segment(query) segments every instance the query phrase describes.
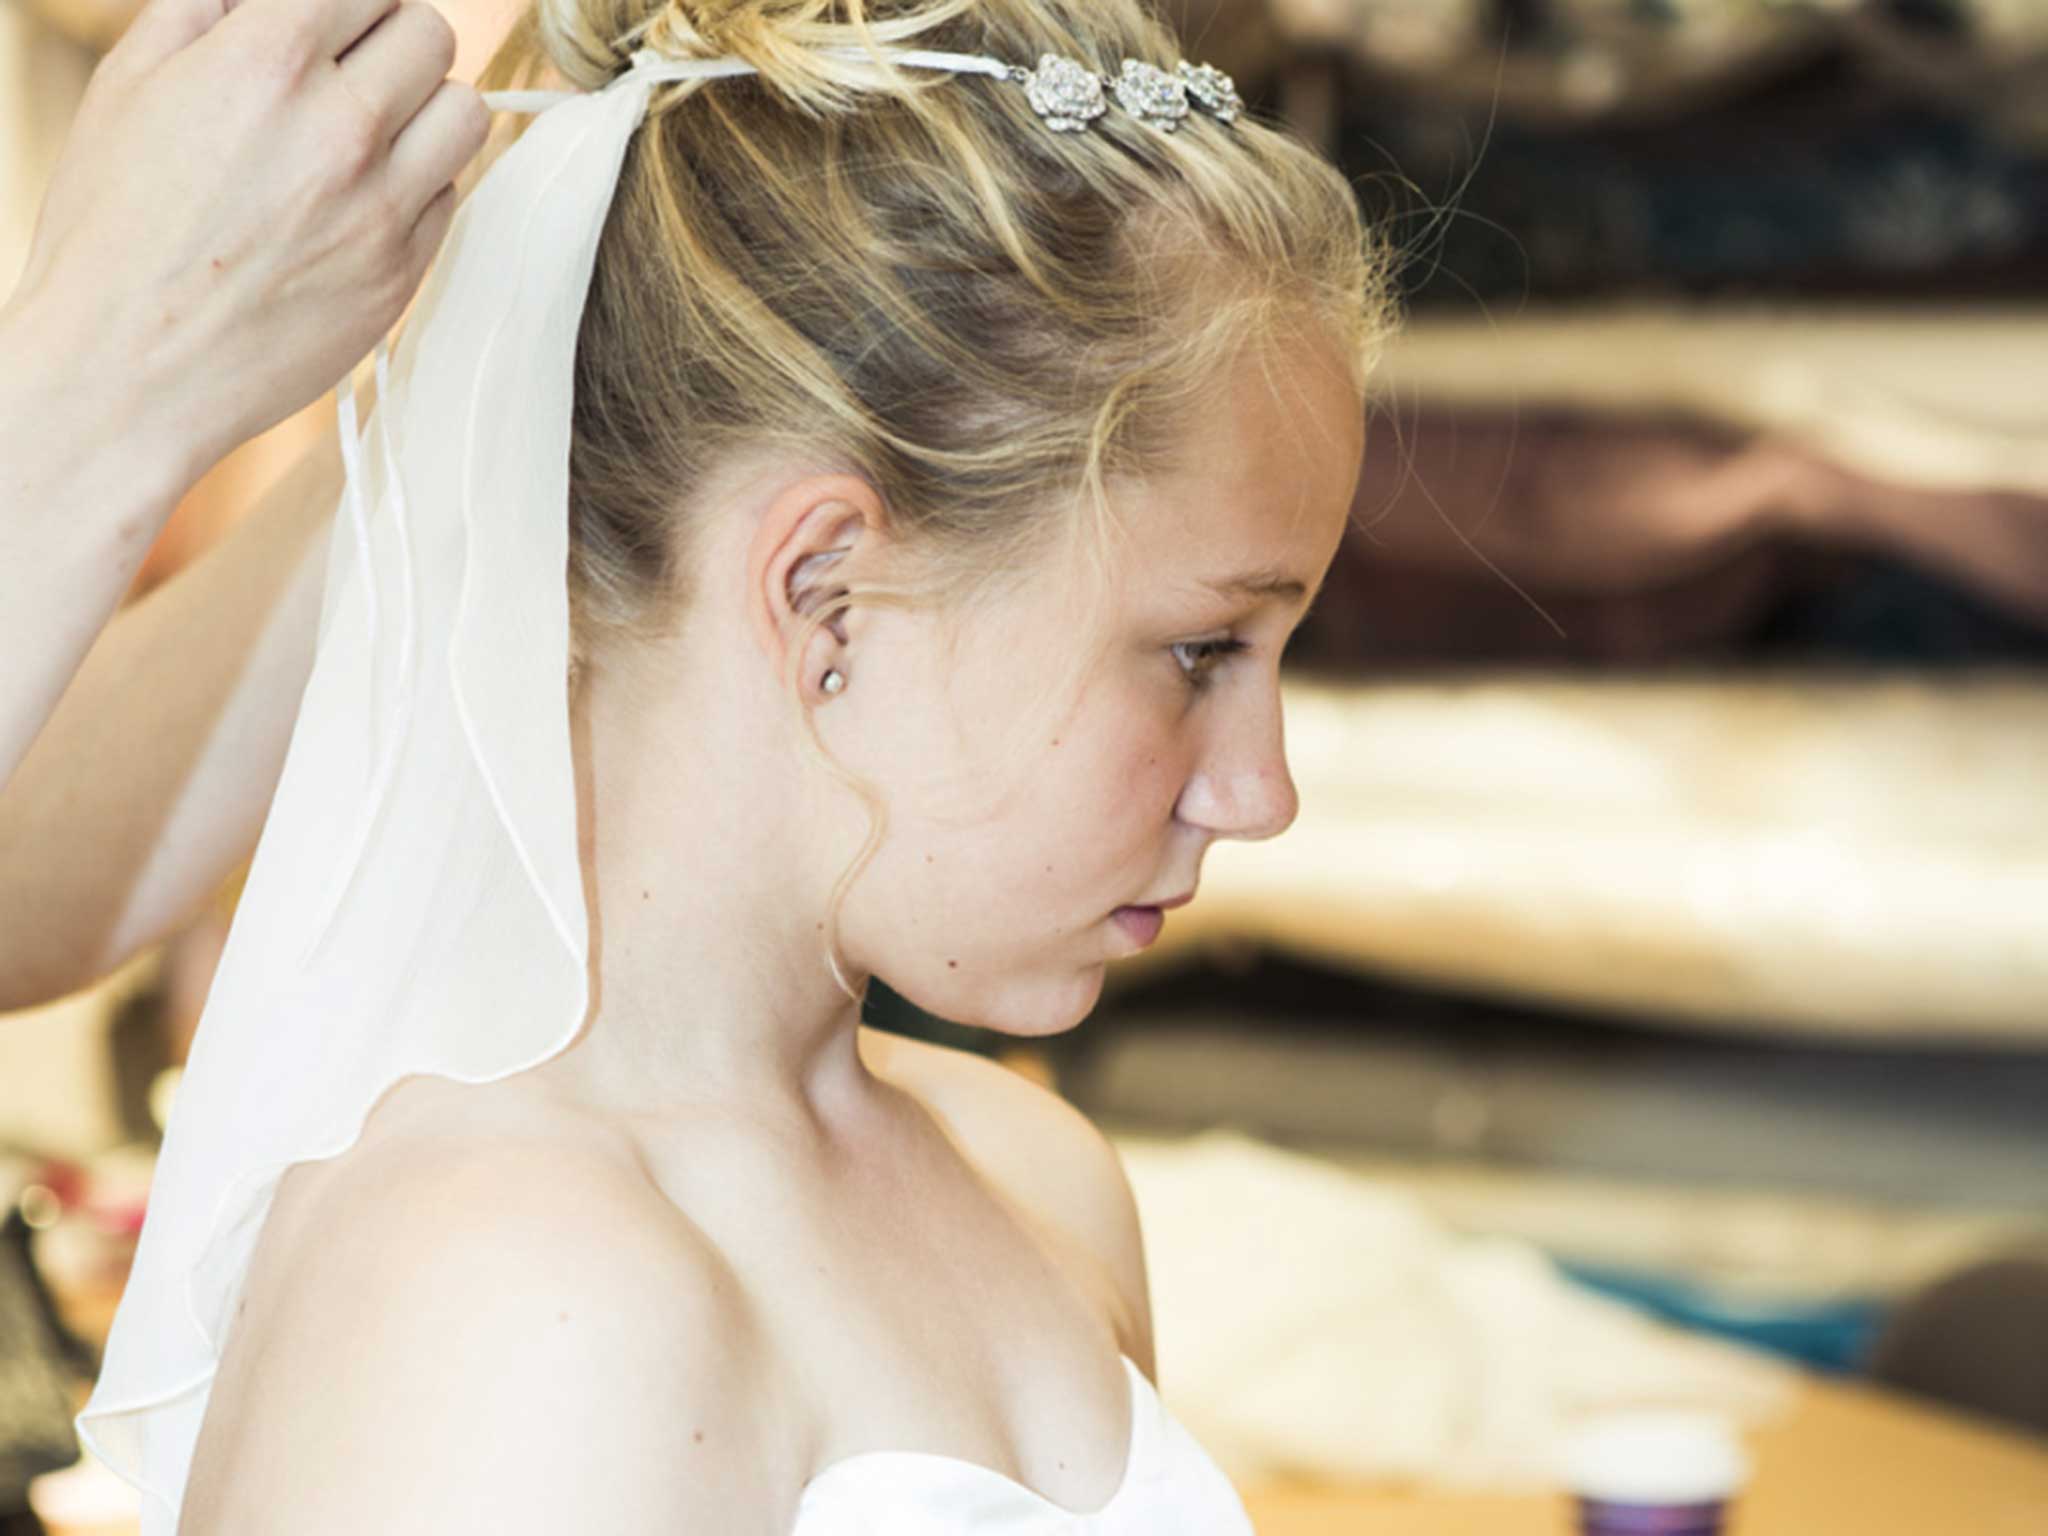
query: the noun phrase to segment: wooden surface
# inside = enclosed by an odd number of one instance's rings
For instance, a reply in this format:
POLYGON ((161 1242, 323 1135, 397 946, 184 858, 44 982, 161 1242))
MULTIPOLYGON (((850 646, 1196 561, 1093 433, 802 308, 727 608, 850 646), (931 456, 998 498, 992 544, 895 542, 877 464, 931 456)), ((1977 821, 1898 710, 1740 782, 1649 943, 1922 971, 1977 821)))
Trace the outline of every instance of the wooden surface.
MULTIPOLYGON (((1783 1419, 1746 1437, 1756 1467, 1754 1481, 1734 1511, 1728 1536, 2048 1536, 2048 1440, 1862 1384, 1815 1377, 1783 1419)), ((1261 1536, 1574 1536, 1572 1503, 1562 1495, 1503 1496, 1272 1485, 1241 1490, 1261 1536)))

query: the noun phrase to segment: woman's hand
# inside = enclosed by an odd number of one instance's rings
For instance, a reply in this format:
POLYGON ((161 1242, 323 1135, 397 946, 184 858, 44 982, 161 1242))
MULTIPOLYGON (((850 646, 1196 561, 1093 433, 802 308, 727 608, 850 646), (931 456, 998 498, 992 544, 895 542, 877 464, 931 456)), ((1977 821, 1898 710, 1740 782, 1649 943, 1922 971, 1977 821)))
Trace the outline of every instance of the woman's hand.
POLYGON ((455 178, 484 142, 489 116, 472 88, 444 78, 455 56, 455 32, 433 7, 408 0, 246 0, 223 15, 224 0, 151 0, 95 73, 49 188, 13 311, 34 316, 32 332, 118 384, 122 412, 111 424, 125 452, 162 456, 166 482, 187 485, 232 447, 303 407, 333 385, 396 322, 450 224, 455 178))
POLYGON ((323 395, 396 322, 453 218, 455 177, 484 142, 489 116, 471 87, 446 81, 455 35, 434 9, 407 0, 242 0, 150 0, 94 75, 47 194, 21 285, 0 312, 0 657, 0 786, 12 777, 178 499, 226 451, 323 395))

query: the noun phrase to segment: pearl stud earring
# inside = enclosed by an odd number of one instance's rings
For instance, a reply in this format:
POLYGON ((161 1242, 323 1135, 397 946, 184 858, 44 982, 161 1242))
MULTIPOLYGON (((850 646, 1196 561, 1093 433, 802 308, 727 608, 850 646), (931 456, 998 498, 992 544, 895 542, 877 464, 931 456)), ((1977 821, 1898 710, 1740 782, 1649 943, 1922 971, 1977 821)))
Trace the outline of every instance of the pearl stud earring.
POLYGON ((836 668, 826 671, 821 681, 821 687, 823 692, 828 695, 836 695, 843 691, 846 685, 846 679, 836 668))

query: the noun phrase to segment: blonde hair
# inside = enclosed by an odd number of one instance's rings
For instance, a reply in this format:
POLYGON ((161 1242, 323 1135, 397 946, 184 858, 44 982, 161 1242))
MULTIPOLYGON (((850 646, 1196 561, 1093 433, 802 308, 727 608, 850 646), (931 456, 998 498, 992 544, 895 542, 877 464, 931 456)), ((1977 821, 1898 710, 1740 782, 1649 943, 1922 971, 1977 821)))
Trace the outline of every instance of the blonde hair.
MULTIPOLYGON (((534 0, 484 74, 485 88, 532 84, 552 68, 584 89, 605 85, 641 46, 675 57, 738 56, 758 74, 659 86, 627 155, 597 257, 578 343, 570 465, 572 598, 579 658, 599 633, 661 634, 687 603, 694 506, 716 468, 741 451, 790 447, 865 477, 886 507, 893 544, 918 555, 904 581, 853 586, 808 619, 821 624, 848 603, 947 603, 1041 556, 1065 534, 1113 538, 1109 485, 1171 468, 1193 417, 1250 342, 1305 325, 1335 339, 1360 390, 1395 321, 1389 248, 1365 222, 1345 176, 1289 132, 1243 115, 1229 125, 1195 112, 1171 135, 1113 108, 1080 133, 1052 132, 1012 82, 892 65, 885 50, 907 46, 984 54, 1030 67, 1047 51, 1114 75, 1125 57, 1172 69, 1181 53, 1168 27, 1135 0, 534 0)), ((880 841, 879 805, 876 826, 833 905, 880 841)))

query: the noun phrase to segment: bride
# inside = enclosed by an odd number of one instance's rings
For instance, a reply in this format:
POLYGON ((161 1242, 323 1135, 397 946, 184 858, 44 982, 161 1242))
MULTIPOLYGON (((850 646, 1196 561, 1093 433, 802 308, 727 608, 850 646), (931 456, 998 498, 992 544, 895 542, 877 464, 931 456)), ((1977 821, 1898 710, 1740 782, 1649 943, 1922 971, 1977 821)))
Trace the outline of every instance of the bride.
POLYGON ((981 1057, 863 1028, 859 998, 875 975, 929 1012, 1022 1038, 1070 1030, 1091 1011, 1107 964, 1150 944, 1217 839, 1275 836, 1296 810, 1282 745, 1278 660, 1335 554, 1360 468, 1365 377, 1391 323, 1385 257, 1340 174, 1191 66, 1138 0, 538 1, 486 79, 527 85, 551 67, 583 94, 545 106, 466 204, 352 460, 313 683, 169 1131, 136 1268, 81 1432, 146 1493, 145 1532, 931 1532, 1248 1531, 1228 1482, 1159 1406, 1137 1213, 1109 1141, 1060 1097, 981 1057))

